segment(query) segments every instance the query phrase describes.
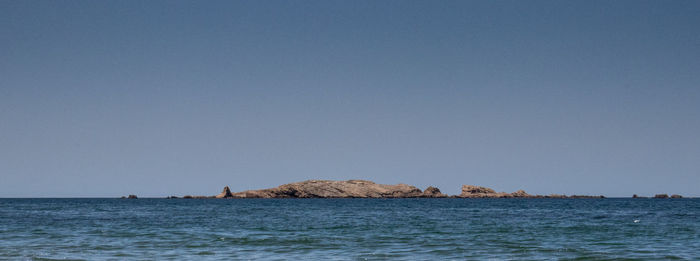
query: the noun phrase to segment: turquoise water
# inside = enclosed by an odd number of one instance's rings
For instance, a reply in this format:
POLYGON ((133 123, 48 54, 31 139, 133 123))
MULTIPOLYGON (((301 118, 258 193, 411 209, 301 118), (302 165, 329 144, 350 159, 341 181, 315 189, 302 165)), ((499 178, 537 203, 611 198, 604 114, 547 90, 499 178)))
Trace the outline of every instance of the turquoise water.
POLYGON ((329 259, 333 260, 494 259, 574 259, 589 260, 618 258, 662 260, 675 259, 700 260, 700 199, 141 199, 133 200, 111 199, 0 199, 0 259, 196 259, 329 259))

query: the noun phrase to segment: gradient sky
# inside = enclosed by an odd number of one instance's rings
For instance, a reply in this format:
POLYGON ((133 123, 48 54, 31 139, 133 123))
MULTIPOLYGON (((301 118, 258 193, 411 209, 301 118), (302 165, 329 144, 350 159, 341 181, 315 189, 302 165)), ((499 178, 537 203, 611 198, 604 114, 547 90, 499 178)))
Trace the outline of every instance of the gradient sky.
POLYGON ((432 184, 448 194, 459 194, 461 184, 481 185, 508 192, 520 189, 539 194, 557 193, 620 196, 664 194, 700 195, 700 1, 202 1, 0 1, 0 197, 113 197, 130 194, 142 196, 215 195, 227 184, 235 191, 263 188, 310 179, 367 179, 387 184, 406 183, 422 188, 432 184))

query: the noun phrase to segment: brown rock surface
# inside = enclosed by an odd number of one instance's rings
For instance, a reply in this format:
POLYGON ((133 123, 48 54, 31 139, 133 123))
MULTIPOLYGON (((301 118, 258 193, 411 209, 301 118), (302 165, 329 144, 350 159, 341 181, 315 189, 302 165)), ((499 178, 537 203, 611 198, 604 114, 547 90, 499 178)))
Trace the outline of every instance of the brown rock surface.
POLYGON ((539 195, 533 195, 529 194, 523 190, 519 190, 515 192, 511 193, 500 192, 496 192, 492 189, 484 187, 469 185, 462 185, 462 193, 455 197, 464 198, 604 198, 604 196, 598 196, 578 195, 570 196, 556 194, 552 194, 547 196, 539 195))
POLYGON ((231 197, 238 198, 400 198, 419 197, 423 195, 422 191, 416 187, 404 184, 392 185, 378 184, 370 181, 362 180, 333 181, 327 180, 309 180, 305 181, 287 184, 274 188, 258 190, 250 190, 241 192, 233 193, 231 197))
POLYGON ((533 196, 527 193, 523 190, 519 190, 510 194, 514 197, 525 198, 533 197, 533 196))
POLYGON ((420 197, 435 198, 439 198, 448 197, 448 195, 441 193, 441 191, 436 187, 430 186, 424 190, 422 196, 420 197))
POLYGON ((498 192, 490 188, 478 186, 468 185, 463 185, 461 194, 456 197, 465 198, 531 198, 536 196, 531 195, 522 190, 517 191, 512 193, 498 192))
POLYGON ((667 198, 670 197, 666 194, 657 194, 653 197, 656 198, 667 198))
POLYGON ((233 196, 229 187, 227 186, 225 186, 223 190, 220 194, 216 195, 215 198, 232 198, 233 196))
POLYGON ((462 188, 462 195, 481 194, 491 194, 496 193, 493 189, 485 187, 469 185, 463 185, 462 188))
MULTIPOLYGON (((469 185, 463 185, 461 195, 451 196, 444 194, 437 188, 431 186, 422 191, 414 186, 403 184, 392 185, 380 184, 365 180, 349 180, 343 181, 321 180, 308 180, 306 181, 286 184, 273 188, 254 190, 249 190, 240 192, 232 193, 228 186, 224 187, 223 191, 215 196, 200 196, 186 195, 182 197, 186 199, 219 198, 442 198, 446 197, 463 198, 605 198, 602 196, 595 196, 575 195, 571 196, 552 194, 547 196, 541 195, 532 195, 522 190, 511 193, 501 192, 497 192, 491 188, 469 185)), ((674 195, 674 197, 680 197, 680 195, 674 195)), ((170 198, 178 198, 174 196, 170 198)))
POLYGON ((567 198, 605 198, 605 196, 601 195, 597 196, 587 195, 572 195, 567 198))

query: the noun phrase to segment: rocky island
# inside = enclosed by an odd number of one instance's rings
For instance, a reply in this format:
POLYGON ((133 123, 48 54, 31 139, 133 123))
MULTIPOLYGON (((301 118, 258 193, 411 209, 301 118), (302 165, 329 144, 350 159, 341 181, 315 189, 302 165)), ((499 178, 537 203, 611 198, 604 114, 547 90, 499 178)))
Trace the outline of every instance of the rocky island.
POLYGON ((216 197, 247 198, 408 198, 431 197, 448 197, 442 193, 438 189, 433 187, 429 188, 424 192, 414 186, 403 184, 392 185, 378 184, 370 181, 362 180, 332 181, 326 180, 310 180, 306 181, 287 184, 274 188, 258 190, 250 190, 226 195, 226 190, 216 197))
POLYGON ((544 195, 533 195, 529 194, 523 190, 519 190, 512 193, 501 192, 497 192, 490 188, 478 186, 468 185, 463 185, 461 194, 454 197, 463 198, 606 198, 602 195, 598 196, 580 195, 573 195, 569 196, 556 194, 544 195))
MULTIPOLYGON (((428 187, 424 191, 414 186, 405 184, 387 185, 365 180, 349 180, 343 181, 321 180, 309 180, 305 181, 286 184, 273 188, 254 190, 248 190, 240 192, 232 192, 227 185, 220 194, 213 196, 195 196, 187 195, 182 198, 186 199, 193 198, 444 198, 448 197, 455 198, 604 198, 604 196, 594 196, 574 195, 570 196, 554 194, 550 195, 531 195, 521 189, 512 193, 498 192, 490 188, 463 184, 461 194, 452 196, 444 194, 437 188, 432 186, 428 187)), ((179 198, 174 196, 168 198, 179 198)))

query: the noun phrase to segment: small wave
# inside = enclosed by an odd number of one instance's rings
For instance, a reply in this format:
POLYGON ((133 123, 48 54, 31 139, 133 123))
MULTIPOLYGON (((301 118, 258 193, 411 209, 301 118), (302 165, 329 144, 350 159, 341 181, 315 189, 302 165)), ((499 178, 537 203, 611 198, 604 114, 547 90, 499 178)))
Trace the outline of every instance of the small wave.
POLYGON ((65 258, 57 259, 42 257, 33 257, 32 260, 43 261, 59 261, 57 260, 66 261, 82 261, 86 259, 67 259, 65 258))

